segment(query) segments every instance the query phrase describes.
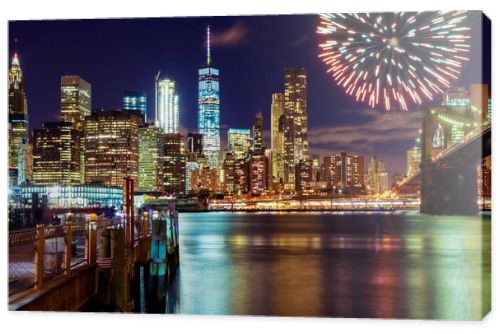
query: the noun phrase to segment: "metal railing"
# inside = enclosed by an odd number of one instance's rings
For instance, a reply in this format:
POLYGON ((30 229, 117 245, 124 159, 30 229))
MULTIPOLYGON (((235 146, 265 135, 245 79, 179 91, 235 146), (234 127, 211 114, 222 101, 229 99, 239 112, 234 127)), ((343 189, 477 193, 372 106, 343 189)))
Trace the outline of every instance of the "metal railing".
MULTIPOLYGON (((119 217, 108 219, 102 216, 89 219, 82 217, 73 217, 63 224, 47 226, 39 225, 35 228, 9 232, 9 295, 30 289, 38 289, 49 280, 68 274, 83 265, 97 263, 100 256, 100 237, 104 229, 125 229, 125 218, 119 217)), ((132 247, 140 240, 151 235, 151 216, 144 214, 135 216, 133 241, 128 244, 132 247)))

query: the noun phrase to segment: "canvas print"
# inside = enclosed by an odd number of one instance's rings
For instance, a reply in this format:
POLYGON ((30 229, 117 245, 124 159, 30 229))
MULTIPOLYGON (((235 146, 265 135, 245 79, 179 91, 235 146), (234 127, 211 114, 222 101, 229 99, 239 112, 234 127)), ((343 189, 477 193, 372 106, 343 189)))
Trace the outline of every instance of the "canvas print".
POLYGON ((8 278, 9 310, 183 314, 456 320, 482 320, 491 309, 491 21, 480 11, 425 11, 421 12, 339 13, 285 15, 9 21, 8 83, 8 278))

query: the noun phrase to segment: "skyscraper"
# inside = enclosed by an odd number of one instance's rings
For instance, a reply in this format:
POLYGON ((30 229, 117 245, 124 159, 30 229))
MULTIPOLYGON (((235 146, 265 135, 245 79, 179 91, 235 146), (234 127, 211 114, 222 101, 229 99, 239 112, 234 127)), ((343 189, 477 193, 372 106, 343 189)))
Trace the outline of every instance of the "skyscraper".
POLYGON ((307 83, 306 70, 303 68, 298 69, 292 68, 286 68, 284 72, 284 146, 283 154, 284 172, 284 190, 291 191, 295 190, 295 165, 300 161, 308 158, 307 120, 307 83))
POLYGON ((164 145, 164 162, 163 177, 164 175, 163 183, 164 191, 173 194, 185 194, 185 179, 186 161, 184 151, 184 138, 182 134, 178 133, 168 133, 163 135, 164 145))
POLYGON ((61 119, 65 122, 69 122, 73 123, 73 127, 78 130, 82 130, 84 127, 84 119, 91 114, 91 85, 79 76, 62 76, 61 79, 61 97, 60 95, 61 119))
POLYGON ((252 154, 257 155, 262 155, 264 154, 265 146, 264 142, 263 125, 263 117, 261 112, 259 111, 256 115, 254 120, 253 129, 253 141, 252 154))
POLYGON ((371 193, 375 194, 379 194, 384 192, 389 189, 389 179, 387 170, 386 170, 384 162, 375 158, 377 157, 372 157, 368 166, 367 183, 367 188, 371 193))
POLYGON ((207 57, 205 65, 198 72, 198 125, 198 131, 203 134, 204 143, 203 144, 203 151, 208 160, 208 163, 211 168, 217 168, 219 164, 220 146, 220 110, 219 87, 219 70, 213 67, 210 52, 210 28, 207 26, 207 57))
POLYGON ((19 155, 19 151, 22 143, 28 139, 28 114, 27 99, 24 87, 24 77, 21 69, 18 55, 14 53, 9 74, 9 94, 8 98, 9 140, 9 167, 17 174, 19 155))
POLYGON ((139 127, 139 158, 138 189, 140 191, 163 191, 163 172, 164 150, 164 143, 162 130, 152 124, 147 124, 139 127))
POLYGON ((73 129, 73 123, 69 122, 51 122, 43 124, 42 128, 33 130, 33 183, 37 185, 70 184, 79 184, 81 180, 80 177, 80 141, 81 131, 73 129))
POLYGON ((115 110, 109 111, 99 111, 93 113, 85 118, 85 182, 90 183, 97 182, 107 186, 115 186, 122 187, 124 178, 129 177, 137 182, 138 176, 139 150, 139 125, 141 125, 143 120, 142 115, 138 112, 115 110))
POLYGON ((284 139, 283 135, 284 125, 284 96, 281 92, 272 94, 271 113, 271 140, 272 162, 272 177, 274 182, 282 182, 283 178, 283 143, 284 139))
POLYGON ((192 132, 187 134, 187 151, 190 153, 202 154, 203 152, 203 135, 200 133, 194 133, 192 132))
POLYGON ((155 86, 155 125, 163 130, 164 133, 179 133, 179 100, 176 91, 175 81, 165 78, 160 78, 160 72, 156 75, 155 86))
POLYGON ((419 146, 415 145, 414 147, 408 150, 407 151, 407 165, 406 176, 409 177, 413 175, 419 171, 420 170, 421 158, 421 149, 419 146))
POLYGON ((364 156, 355 154, 350 154, 346 152, 339 152, 332 156, 327 156, 323 158, 323 164, 321 174, 321 179, 328 183, 328 187, 340 194, 351 195, 356 195, 362 193, 364 190, 365 183, 364 176, 364 156))
POLYGON ((235 160, 242 159, 247 159, 250 153, 251 145, 251 133, 250 129, 243 129, 229 128, 228 131, 228 146, 229 150, 232 154, 232 155, 235 160))
POLYGON ((268 180, 267 170, 268 170, 267 166, 268 162, 266 157, 262 154, 256 154, 252 155, 249 161, 249 190, 252 195, 260 195, 267 190, 268 186, 267 182, 268 180))
POLYGON ((125 91, 123 97, 123 104, 122 109, 128 111, 139 111, 144 117, 144 122, 148 121, 147 120, 147 98, 146 93, 142 92, 134 91, 125 91))

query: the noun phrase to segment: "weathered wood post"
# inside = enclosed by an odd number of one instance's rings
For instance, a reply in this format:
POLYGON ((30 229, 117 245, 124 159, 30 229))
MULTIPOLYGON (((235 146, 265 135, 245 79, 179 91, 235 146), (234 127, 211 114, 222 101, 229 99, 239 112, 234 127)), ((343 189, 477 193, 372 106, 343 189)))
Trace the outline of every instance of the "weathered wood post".
POLYGON ((119 311, 130 311, 132 307, 129 296, 128 264, 125 231, 121 229, 114 229, 110 231, 111 254, 112 262, 112 301, 119 311))
POLYGON ((43 282, 44 266, 45 241, 45 230, 44 225, 40 224, 36 226, 35 255, 35 260, 34 258, 35 266, 35 270, 34 289, 36 290, 41 288, 43 282))
POLYGON ((111 271, 109 267, 110 266, 106 266, 106 262, 110 257, 111 252, 110 247, 110 231, 106 228, 101 232, 100 241, 100 257, 102 262, 99 265, 100 269, 98 272, 98 300, 103 304, 108 306, 111 302, 111 271))
POLYGON ((64 240, 65 244, 64 253, 64 274, 67 275, 71 272, 72 247, 72 225, 70 221, 67 221, 65 225, 65 233, 64 240))
POLYGON ((92 264, 96 262, 97 242, 97 217, 92 217, 89 222, 87 228, 87 237, 88 239, 86 252, 87 264, 92 264), (94 218, 96 219, 91 219, 94 218))

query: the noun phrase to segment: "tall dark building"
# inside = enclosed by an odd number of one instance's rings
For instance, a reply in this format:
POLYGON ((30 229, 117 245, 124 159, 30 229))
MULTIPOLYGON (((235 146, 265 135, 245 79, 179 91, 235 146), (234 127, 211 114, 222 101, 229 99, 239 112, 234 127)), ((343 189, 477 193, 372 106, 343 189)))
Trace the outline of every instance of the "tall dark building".
POLYGON ((340 152, 331 156, 325 156, 323 159, 323 165, 321 171, 321 179, 328 183, 328 188, 334 190, 340 194, 345 194, 354 195, 363 193, 365 189, 364 170, 364 156, 356 154, 352 155, 345 152, 340 152))
POLYGON ((144 122, 148 121, 147 120, 147 98, 146 93, 137 91, 125 91, 123 97, 123 104, 122 109, 128 111, 138 111, 142 114, 144 118, 144 122))
POLYGON ((184 149, 184 138, 182 134, 178 133, 167 133, 163 135, 164 141, 164 152, 163 187, 165 192, 172 194, 184 194, 185 190, 186 159, 184 149))
POLYGON ((303 68, 286 68, 284 72, 284 137, 283 158, 284 170, 283 174, 284 178, 284 187, 286 191, 294 191, 296 186, 295 177, 295 167, 299 161, 303 160, 308 158, 307 119, 307 81, 306 70, 303 68))
POLYGON ((263 116, 261 112, 259 111, 256 115, 253 126, 253 144, 252 153, 255 155, 260 155, 264 154, 265 146, 264 142, 263 127, 263 116))
POLYGON ((203 134, 196 132, 192 132, 187 134, 187 152, 192 153, 202 154, 203 152, 203 134))
POLYGON ((22 143, 28 140, 28 114, 27 97, 24 88, 24 77, 21 69, 18 55, 14 54, 9 72, 8 109, 9 131, 9 169, 11 169, 13 173, 17 174, 17 170, 19 161, 19 153, 22 143))

